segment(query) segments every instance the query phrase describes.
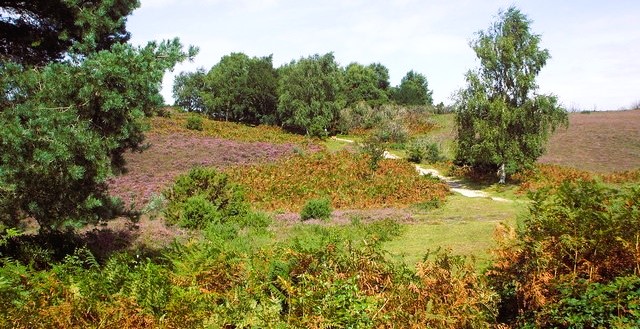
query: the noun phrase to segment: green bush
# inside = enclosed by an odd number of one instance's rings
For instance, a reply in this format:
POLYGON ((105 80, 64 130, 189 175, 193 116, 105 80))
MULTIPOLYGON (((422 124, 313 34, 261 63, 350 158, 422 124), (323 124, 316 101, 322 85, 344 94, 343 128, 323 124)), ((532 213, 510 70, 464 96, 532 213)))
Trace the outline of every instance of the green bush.
POLYGON ((240 218, 249 213, 249 207, 242 189, 236 184, 230 182, 227 175, 220 172, 213 168, 194 168, 188 173, 177 178, 173 186, 163 192, 168 202, 165 212, 166 219, 169 223, 173 223, 188 228, 202 228, 209 223, 223 222, 240 218))
POLYGON ((181 227, 194 228, 202 228, 210 223, 216 223, 220 222, 222 216, 217 207, 202 194, 198 194, 187 198, 182 205, 182 211, 178 223, 181 227))
POLYGON ((327 220, 330 218, 332 210, 329 198, 320 198, 318 199, 312 199, 307 202, 304 206, 301 212, 300 216, 303 221, 311 219, 318 219, 327 220))
POLYGON ((374 131, 374 135, 380 140, 387 143, 402 144, 406 142, 409 137, 409 133, 406 127, 402 123, 391 121, 386 121, 374 131))
POLYGON ((360 152, 368 156, 369 158, 369 165, 370 169, 374 171, 378 169, 379 165, 379 161, 384 158, 385 147, 385 143, 373 134, 364 140, 360 147, 360 152))
POLYGON ((529 217, 525 219, 523 229, 516 235, 513 230, 505 234, 496 260, 487 274, 495 290, 501 295, 501 317, 503 321, 515 323, 533 323, 537 327, 568 327, 585 328, 608 327, 621 316, 638 320, 638 313, 622 311, 636 309, 637 305, 625 304, 624 298, 637 298, 637 278, 628 282, 621 278, 636 276, 640 267, 638 255, 638 245, 640 213, 640 186, 630 186, 615 188, 593 181, 564 182, 556 190, 542 189, 531 195, 532 201, 529 217))
POLYGON ((192 115, 187 118, 186 126, 187 129, 191 130, 202 131, 203 129, 203 120, 200 116, 192 115))
POLYGON ((634 275, 617 278, 612 282, 606 284, 590 283, 584 281, 564 283, 559 289, 560 297, 558 301, 547 306, 545 313, 548 317, 549 327, 592 328, 629 328, 636 327, 640 322, 640 277, 634 275))
POLYGON ((429 163, 433 163, 438 162, 443 160, 443 158, 439 145, 428 138, 419 138, 414 140, 407 146, 408 160, 412 162, 419 163, 423 161, 427 161, 429 163))

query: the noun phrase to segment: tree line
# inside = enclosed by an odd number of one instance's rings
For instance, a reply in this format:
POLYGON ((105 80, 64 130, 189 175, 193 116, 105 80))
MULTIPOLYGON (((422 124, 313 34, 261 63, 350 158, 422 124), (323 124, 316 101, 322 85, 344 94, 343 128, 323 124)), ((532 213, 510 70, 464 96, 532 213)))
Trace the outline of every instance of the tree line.
POLYGON ((225 56, 208 71, 200 68, 194 72, 181 72, 175 79, 173 89, 175 104, 189 111, 202 113, 214 119, 252 124, 266 124, 279 125, 290 131, 315 136, 321 136, 341 130, 338 124, 341 111, 346 108, 353 108, 361 104, 372 109, 391 103, 407 106, 433 106, 432 92, 425 76, 412 70, 405 75, 397 87, 390 86, 388 69, 380 63, 365 65, 354 62, 343 68, 336 61, 333 53, 304 57, 277 68, 273 66, 272 56, 250 57, 243 53, 233 53, 225 56))

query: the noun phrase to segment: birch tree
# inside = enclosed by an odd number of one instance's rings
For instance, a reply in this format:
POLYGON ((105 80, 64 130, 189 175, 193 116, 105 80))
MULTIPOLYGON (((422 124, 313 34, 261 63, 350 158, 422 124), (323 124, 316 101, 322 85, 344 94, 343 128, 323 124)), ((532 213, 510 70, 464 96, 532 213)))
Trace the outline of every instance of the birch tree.
POLYGON ((544 153, 544 146, 550 134, 561 124, 567 125, 567 113, 559 104, 556 96, 552 95, 538 94, 537 76, 550 57, 548 50, 540 47, 540 35, 535 34, 530 30, 531 20, 517 9, 512 7, 499 13, 498 20, 485 31, 478 32, 475 39, 470 44, 480 62, 480 68, 467 72, 466 77, 467 86, 457 94, 456 105, 457 141, 456 164, 469 165, 477 170, 488 171, 497 171, 501 183, 505 182, 507 176, 531 164, 544 153))

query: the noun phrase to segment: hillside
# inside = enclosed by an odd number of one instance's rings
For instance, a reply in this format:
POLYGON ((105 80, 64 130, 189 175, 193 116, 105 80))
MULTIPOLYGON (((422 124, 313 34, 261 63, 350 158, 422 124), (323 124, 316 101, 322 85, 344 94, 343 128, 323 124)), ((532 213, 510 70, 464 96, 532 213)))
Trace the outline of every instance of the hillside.
POLYGON ((595 112, 573 113, 569 115, 569 125, 567 129, 562 128, 555 133, 549 141, 547 153, 538 160, 543 163, 549 163, 602 173, 629 170, 640 168, 640 110, 627 111, 595 112))

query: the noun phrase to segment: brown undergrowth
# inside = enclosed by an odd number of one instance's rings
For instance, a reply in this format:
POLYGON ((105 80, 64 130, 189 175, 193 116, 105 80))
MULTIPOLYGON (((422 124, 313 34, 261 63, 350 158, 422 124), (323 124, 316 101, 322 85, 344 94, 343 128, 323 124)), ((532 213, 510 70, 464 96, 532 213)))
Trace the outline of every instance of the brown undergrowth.
POLYGON ((297 156, 274 163, 239 167, 230 167, 225 170, 232 180, 246 187, 249 200, 258 208, 268 210, 299 211, 307 200, 320 197, 328 197, 335 209, 362 209, 403 206, 425 201, 443 200, 449 192, 447 185, 436 179, 417 175, 414 166, 407 162, 395 160, 381 160, 376 171, 370 170, 368 157, 343 151, 335 154, 323 152, 305 156, 297 156))

